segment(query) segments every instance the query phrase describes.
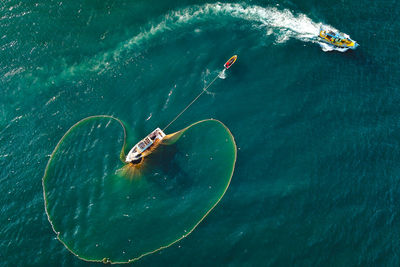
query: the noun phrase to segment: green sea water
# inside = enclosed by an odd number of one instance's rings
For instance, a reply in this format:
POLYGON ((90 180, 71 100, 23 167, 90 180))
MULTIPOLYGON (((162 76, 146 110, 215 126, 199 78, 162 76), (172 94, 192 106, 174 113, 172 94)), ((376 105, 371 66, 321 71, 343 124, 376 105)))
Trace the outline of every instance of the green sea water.
MULTIPOLYGON (((56 237, 45 213, 42 179, 51 154, 59 141, 71 126, 85 117, 100 114, 112 115, 124 121, 129 127, 128 143, 133 144, 157 127, 164 127, 219 73, 224 62, 235 53, 239 60, 186 113, 167 129, 170 134, 203 119, 214 118, 224 123, 233 135, 238 149, 235 170, 229 188, 220 202, 189 236, 170 247, 143 258, 133 264, 144 266, 222 266, 399 266, 400 262, 400 151, 400 77, 399 62, 400 48, 398 39, 400 7, 397 1, 303 0, 227 2, 178 1, 4 1, 0 2, 0 198, 1 202, 0 231, 0 266, 86 266, 95 264, 82 261, 66 249, 56 237), (361 44, 356 51, 325 51, 313 39, 322 23, 343 31, 361 44)), ((113 171, 109 164, 118 161, 122 138, 118 125, 111 132, 89 137, 82 131, 71 141, 71 150, 78 156, 92 150, 99 152, 94 163, 84 160, 62 165, 63 173, 79 170, 92 170, 97 174, 86 182, 94 184, 91 194, 73 196, 73 190, 64 185, 73 181, 65 179, 56 192, 71 197, 71 205, 65 206, 64 222, 74 218, 73 209, 81 211, 79 224, 66 223, 74 229, 90 226, 94 204, 87 201, 92 195, 101 196, 103 185, 95 182, 113 171)), ((152 239, 175 227, 174 222, 145 227, 152 239)), ((96 244, 95 236, 70 238, 87 248, 96 244)), ((164 188, 164 193, 186 186, 192 176, 188 174, 171 188, 164 188)), ((175 153, 182 156, 188 149, 195 154, 197 148, 177 145, 175 153)), ((199 142, 213 133, 205 128, 193 138, 199 142)), ((197 166, 196 180, 210 166, 197 166)), ((193 219, 186 211, 181 220, 193 219)), ((110 228, 104 223, 100 236, 110 228)), ((186 203, 179 203, 183 211, 186 203)))
POLYGON ((170 137, 166 137, 153 153, 143 159, 140 165, 126 165, 124 155, 119 163, 118 151, 125 148, 125 127, 122 122, 110 117, 96 116, 81 121, 74 125, 61 140, 52 154, 46 169, 43 183, 46 211, 54 232, 62 243, 75 255, 85 261, 124 263, 132 262, 170 246, 188 236, 220 201, 230 184, 236 159, 236 146, 228 129, 217 120, 204 120, 189 126, 170 137), (117 153, 104 155, 104 150, 117 153), (102 169, 98 166, 97 162, 102 162, 102 169), (99 146, 99 140, 105 144, 99 146))

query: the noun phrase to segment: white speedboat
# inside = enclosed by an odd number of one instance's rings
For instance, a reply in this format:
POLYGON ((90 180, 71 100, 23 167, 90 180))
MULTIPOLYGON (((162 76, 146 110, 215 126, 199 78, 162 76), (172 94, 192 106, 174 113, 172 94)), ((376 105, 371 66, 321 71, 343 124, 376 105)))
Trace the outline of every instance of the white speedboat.
POLYGON ((156 128, 156 129, 143 139, 139 142, 131 149, 126 157, 125 161, 128 163, 137 164, 141 162, 144 157, 151 153, 152 150, 160 144, 160 143, 166 135, 165 134, 160 128, 156 128))

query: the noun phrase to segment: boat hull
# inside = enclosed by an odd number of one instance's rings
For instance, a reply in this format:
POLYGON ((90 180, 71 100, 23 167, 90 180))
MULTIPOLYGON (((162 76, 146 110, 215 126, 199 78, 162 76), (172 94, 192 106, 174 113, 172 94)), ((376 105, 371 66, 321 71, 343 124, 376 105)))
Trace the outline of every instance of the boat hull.
POLYGON ((235 55, 231 57, 224 65, 225 69, 229 69, 235 62, 237 59, 237 55, 235 55))
POLYGON ((321 27, 320 30, 317 40, 324 43, 328 44, 334 47, 342 48, 347 49, 356 49, 359 45, 356 41, 352 40, 348 35, 334 31, 334 30, 325 27, 321 27))
POLYGON ((155 148, 161 143, 162 139, 166 136, 164 132, 159 128, 156 128, 155 130, 143 139, 132 148, 129 152, 125 159, 126 163, 128 163, 137 164, 141 162, 143 158, 152 153, 155 148))
POLYGON ((335 44, 321 37, 317 37, 319 38, 317 40, 325 43, 330 45, 334 47, 343 48, 345 48, 354 50, 360 45, 357 42, 353 41, 354 43, 354 45, 350 46, 345 45, 335 44))

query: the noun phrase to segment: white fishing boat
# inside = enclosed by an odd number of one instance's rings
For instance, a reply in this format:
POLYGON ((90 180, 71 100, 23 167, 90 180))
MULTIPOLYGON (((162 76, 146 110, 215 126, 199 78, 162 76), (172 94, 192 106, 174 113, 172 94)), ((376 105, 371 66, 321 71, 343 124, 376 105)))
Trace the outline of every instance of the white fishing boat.
POLYGON ((165 134, 160 128, 156 128, 156 129, 143 139, 134 146, 129 152, 125 160, 128 163, 137 164, 141 162, 144 157, 151 153, 152 149, 159 145, 159 144, 163 139, 166 135, 165 134))

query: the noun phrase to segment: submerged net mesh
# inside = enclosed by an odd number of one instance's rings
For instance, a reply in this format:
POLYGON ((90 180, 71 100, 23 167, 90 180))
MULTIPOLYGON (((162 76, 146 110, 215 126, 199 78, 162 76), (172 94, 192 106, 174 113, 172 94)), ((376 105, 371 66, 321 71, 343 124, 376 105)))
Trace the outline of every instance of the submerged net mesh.
POLYGON ((43 188, 46 212, 50 223, 59 240, 75 255, 84 260, 114 263, 128 263, 172 245, 191 233, 217 204, 225 193, 230 183, 236 159, 236 145, 230 131, 218 120, 206 120, 195 123, 182 130, 167 136, 160 145, 141 164, 134 166, 123 163, 126 141, 126 128, 121 120, 108 116, 95 116, 84 119, 70 128, 57 145, 48 162, 43 180, 43 188))

